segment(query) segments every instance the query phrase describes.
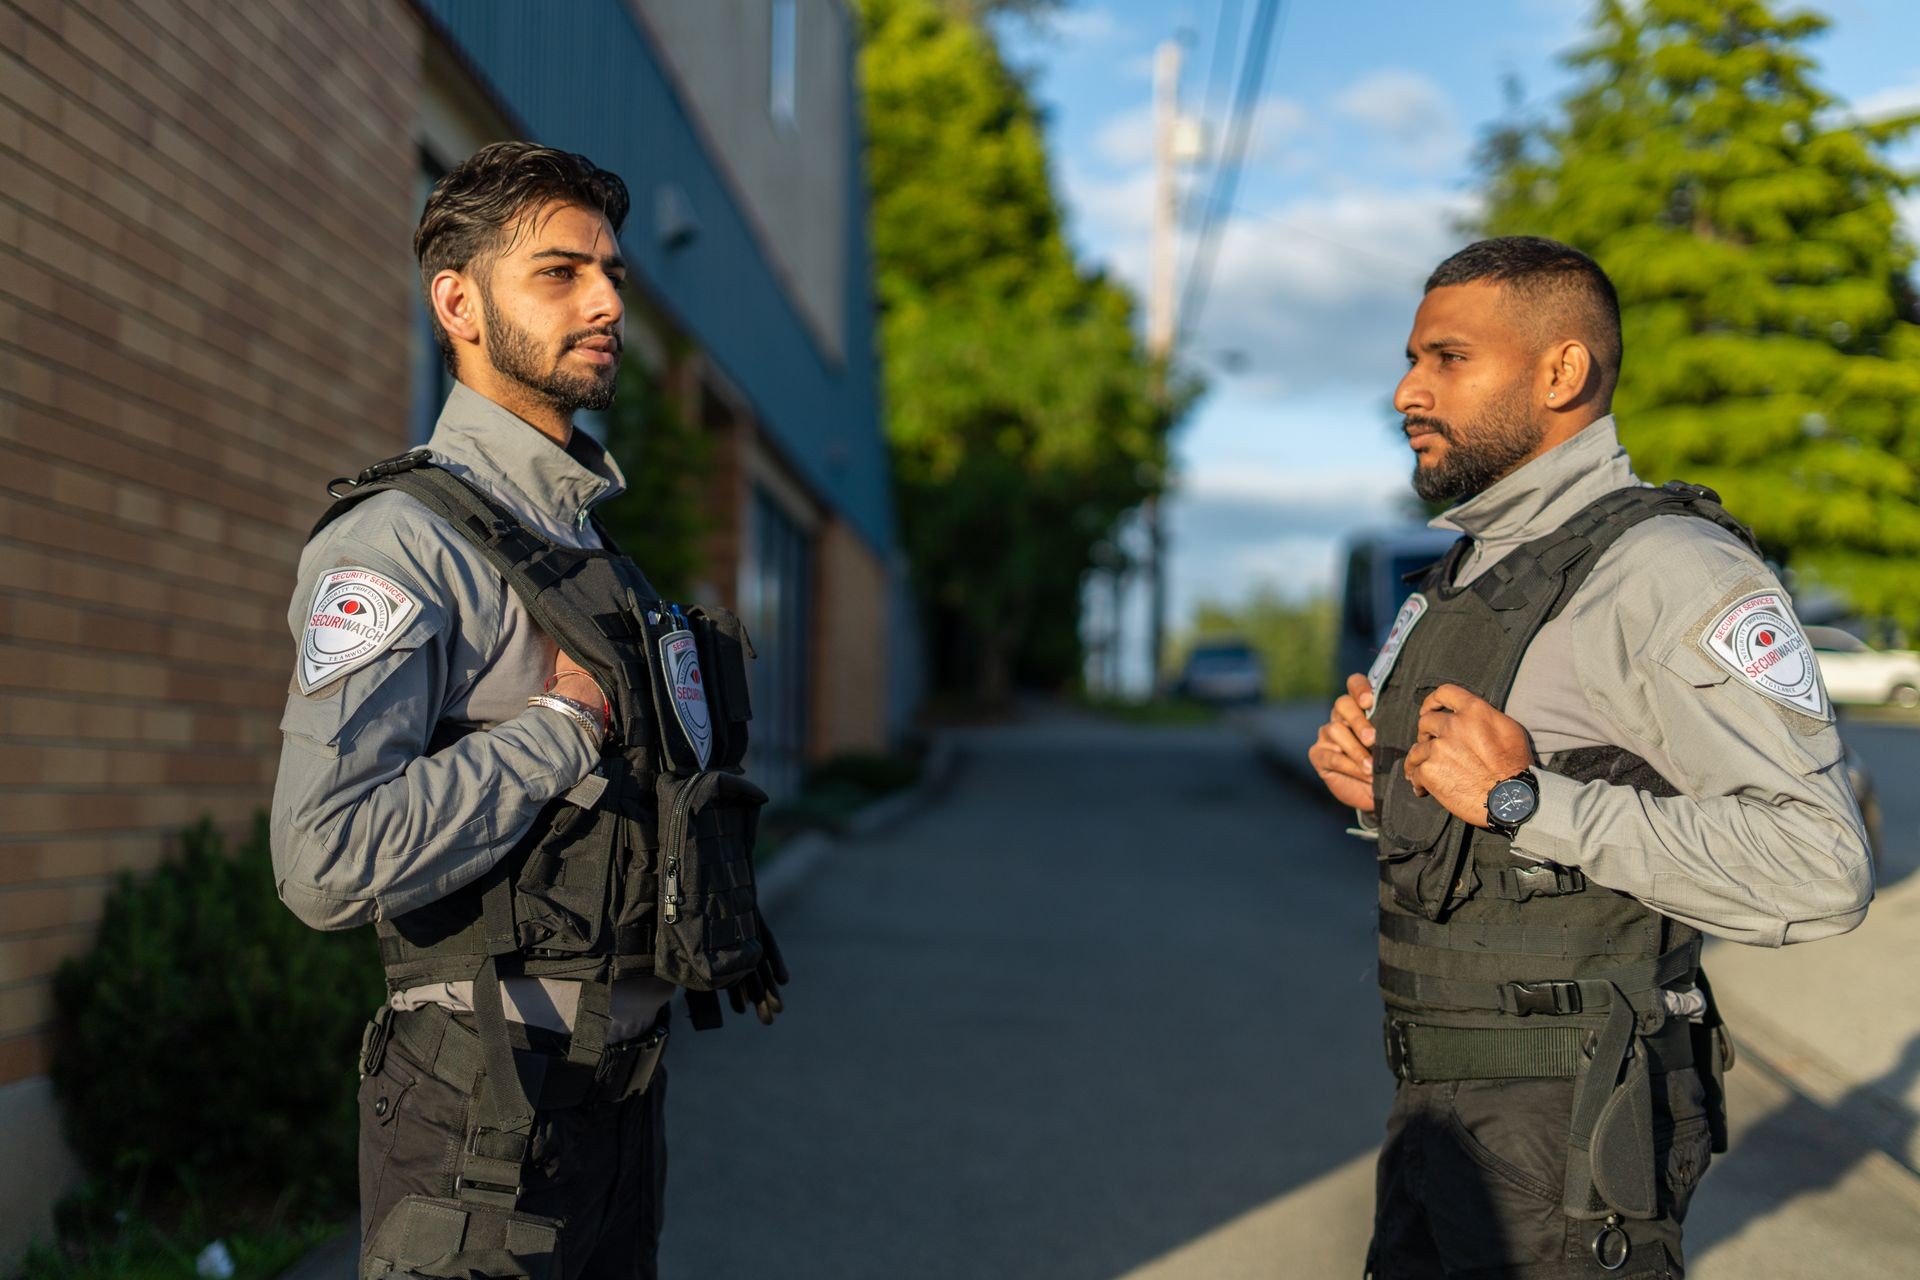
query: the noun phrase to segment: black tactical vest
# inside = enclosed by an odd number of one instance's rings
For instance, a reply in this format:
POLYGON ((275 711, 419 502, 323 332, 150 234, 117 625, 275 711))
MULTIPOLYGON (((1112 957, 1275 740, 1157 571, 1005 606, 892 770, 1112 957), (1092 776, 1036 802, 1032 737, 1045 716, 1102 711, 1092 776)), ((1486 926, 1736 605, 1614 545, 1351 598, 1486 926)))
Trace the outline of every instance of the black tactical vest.
MULTIPOLYGON (((1646 518, 1676 513, 1709 520, 1754 546, 1751 537, 1704 488, 1674 483, 1607 494, 1554 531, 1513 551, 1463 588, 1452 584, 1472 542, 1462 538, 1419 585, 1426 604, 1377 694, 1374 792, 1380 825, 1380 983, 1386 1004, 1389 1063, 1404 1080, 1580 1077, 1565 1207, 1574 1216, 1655 1214, 1650 1145, 1641 1159, 1637 1136, 1651 1133, 1649 1073, 1692 1064, 1694 1036, 1684 1020, 1669 1028, 1661 991, 1699 985, 1699 933, 1630 897, 1591 883, 1578 871, 1514 856, 1509 839, 1463 822, 1430 797, 1416 796, 1403 771, 1421 705, 1440 684, 1458 684, 1503 709, 1525 652, 1539 630, 1565 608, 1607 548, 1646 518)), ((1619 747, 1559 752, 1551 771, 1581 781, 1600 779, 1666 797, 1678 791, 1647 762, 1619 747)))
MULTIPOLYGON (((636 564, 616 550, 585 550, 557 545, 530 529, 491 497, 416 452, 368 469, 315 526, 315 535, 360 500, 391 489, 410 494, 469 540, 499 572, 539 626, 598 681, 611 702, 610 730, 595 773, 543 809, 526 835, 491 871, 461 890, 377 926, 390 988, 472 979, 484 961, 495 960, 502 973, 575 979, 603 988, 612 980, 649 973, 697 994, 721 991, 762 964, 763 951, 751 856, 757 813, 767 796, 741 774, 750 716, 745 665, 751 647, 737 618, 723 609, 680 610, 660 599, 636 564)), ((429 746, 436 750, 461 735, 444 727, 429 746)), ((695 999, 697 1025, 709 1005, 695 999)))

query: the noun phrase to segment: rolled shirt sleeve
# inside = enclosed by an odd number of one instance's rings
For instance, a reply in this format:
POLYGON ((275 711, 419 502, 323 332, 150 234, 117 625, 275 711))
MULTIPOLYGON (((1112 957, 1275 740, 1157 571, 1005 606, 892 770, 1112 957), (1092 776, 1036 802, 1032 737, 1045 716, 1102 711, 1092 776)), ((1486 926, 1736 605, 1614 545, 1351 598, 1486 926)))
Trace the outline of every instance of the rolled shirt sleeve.
POLYGON ((1843 933, 1862 921, 1873 891, 1869 848, 1829 702, 1821 690, 1818 713, 1788 704, 1710 656, 1704 638, 1733 605, 1756 591, 1783 593, 1774 577, 1743 548, 1694 521, 1662 520, 1660 534, 1636 541, 1631 555, 1605 557, 1569 609, 1579 685, 1618 743, 1644 758, 1681 792, 1668 798, 1601 781, 1580 782, 1541 768, 1539 810, 1514 839, 1517 854, 1580 868, 1589 878, 1706 932, 1745 943, 1775 946, 1843 933))
MULTIPOLYGON (((462 625, 485 626, 486 611, 462 599, 461 577, 427 548, 420 555, 344 544, 305 557, 331 568, 343 560, 369 564, 416 598, 417 609, 370 659, 306 693, 297 674, 282 719, 283 744, 271 815, 272 848, 279 895, 309 925, 335 930, 400 915, 454 891, 485 873, 531 825, 541 808, 589 774, 598 762, 595 746, 580 726, 560 712, 534 706, 502 722, 451 736, 441 724, 454 666, 449 652, 462 625)), ((320 570, 304 564, 290 620, 301 638, 320 570)))

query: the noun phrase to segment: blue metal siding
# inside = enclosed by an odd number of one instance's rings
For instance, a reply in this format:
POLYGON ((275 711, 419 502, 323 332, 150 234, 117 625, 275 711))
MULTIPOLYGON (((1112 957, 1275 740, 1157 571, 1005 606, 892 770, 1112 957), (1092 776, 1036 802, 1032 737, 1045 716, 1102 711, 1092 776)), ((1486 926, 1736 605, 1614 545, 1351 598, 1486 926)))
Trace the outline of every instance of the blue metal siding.
POLYGON ((536 141, 587 155, 627 180, 634 204, 621 240, 624 252, 650 289, 745 395, 786 461, 885 558, 894 542, 888 461, 880 425, 870 264, 865 232, 867 202, 859 145, 861 113, 850 74, 846 88, 854 147, 850 181, 844 362, 827 359, 773 269, 642 30, 622 0, 578 0, 563 6, 531 0, 415 0, 536 141), (685 192, 700 227, 697 238, 675 250, 663 250, 653 232, 655 193, 661 182, 673 182, 685 192))

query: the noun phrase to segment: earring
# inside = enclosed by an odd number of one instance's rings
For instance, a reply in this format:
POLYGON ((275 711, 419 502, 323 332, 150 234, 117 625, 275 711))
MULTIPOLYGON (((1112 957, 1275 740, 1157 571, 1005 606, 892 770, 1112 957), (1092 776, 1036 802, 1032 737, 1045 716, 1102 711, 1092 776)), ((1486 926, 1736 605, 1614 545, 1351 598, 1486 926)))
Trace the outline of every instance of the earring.
POLYGON ((1555 398, 1558 393, 1550 392, 1548 398, 1551 400, 1555 398))

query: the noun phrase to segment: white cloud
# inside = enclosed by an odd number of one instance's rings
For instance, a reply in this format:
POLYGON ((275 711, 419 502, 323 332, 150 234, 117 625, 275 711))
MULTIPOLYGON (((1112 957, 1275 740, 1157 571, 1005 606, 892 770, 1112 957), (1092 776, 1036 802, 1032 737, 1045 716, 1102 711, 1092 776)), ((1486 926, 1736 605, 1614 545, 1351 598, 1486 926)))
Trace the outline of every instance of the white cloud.
POLYGON ((1183 478, 1168 503, 1173 617, 1185 620, 1199 601, 1238 602, 1263 583, 1291 596, 1323 595, 1334 587, 1344 541, 1355 529, 1396 522, 1405 490, 1404 480, 1372 469, 1282 470, 1257 466, 1215 464, 1198 468, 1183 478))
POLYGON ((1081 48, 1118 42, 1130 36, 1130 32, 1110 9, 1077 7, 1064 10, 1047 19, 1046 26, 1053 37, 1070 46, 1081 48))
POLYGON ((1473 198, 1457 191, 1436 188, 1416 191, 1358 191, 1292 202, 1265 214, 1238 213, 1225 224, 1202 313, 1189 319, 1190 348, 1242 353, 1251 378, 1276 395, 1347 387, 1385 393, 1399 376, 1402 344, 1427 273, 1465 239, 1452 225, 1473 210, 1473 198))
POLYGON ((1457 167, 1467 140, 1451 98, 1437 83, 1422 74, 1402 69, 1388 68, 1368 73, 1333 98, 1334 111, 1369 128, 1384 141, 1395 166, 1432 173, 1457 167))
POLYGON ((1868 95, 1851 104, 1848 115, 1857 120, 1872 121, 1907 114, 1920 109, 1920 79, 1883 89, 1868 95))

